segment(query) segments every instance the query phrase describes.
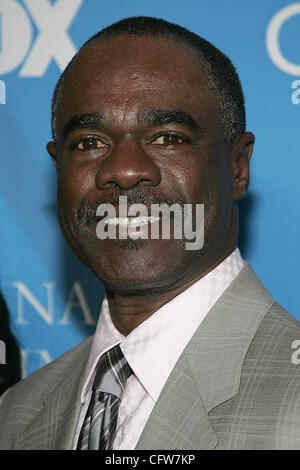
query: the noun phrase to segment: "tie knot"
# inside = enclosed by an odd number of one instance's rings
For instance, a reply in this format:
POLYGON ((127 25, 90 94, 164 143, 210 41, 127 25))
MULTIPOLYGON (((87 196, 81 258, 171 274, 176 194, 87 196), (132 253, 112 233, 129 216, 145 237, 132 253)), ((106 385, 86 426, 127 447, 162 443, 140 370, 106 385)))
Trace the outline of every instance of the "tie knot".
POLYGON ((121 400, 127 379, 131 375, 132 371, 125 358, 121 350, 119 344, 105 353, 99 360, 93 386, 93 390, 100 392, 103 392, 111 394, 115 396, 121 400))

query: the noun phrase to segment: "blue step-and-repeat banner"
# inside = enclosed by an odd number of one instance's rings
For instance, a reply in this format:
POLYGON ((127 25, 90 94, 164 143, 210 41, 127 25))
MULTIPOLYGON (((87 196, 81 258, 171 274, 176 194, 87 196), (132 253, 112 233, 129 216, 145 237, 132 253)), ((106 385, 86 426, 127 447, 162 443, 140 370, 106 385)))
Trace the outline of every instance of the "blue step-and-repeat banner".
POLYGON ((0 204, 1 221, 0 238, 0 287, 11 316, 11 327, 22 351, 23 375, 26 376, 83 340, 94 331, 104 292, 102 285, 94 276, 73 254, 61 234, 56 215, 56 172, 44 147, 50 138, 50 106, 52 91, 61 72, 82 43, 100 29, 122 18, 140 15, 160 17, 188 28, 209 40, 231 58, 239 73, 245 94, 247 115, 247 128, 256 134, 256 143, 251 162, 251 183, 249 193, 240 205, 241 234, 240 243, 242 254, 250 263, 271 294, 294 316, 300 320, 300 285, 299 280, 300 258, 300 223, 300 2, 293 3, 285 0, 254 0, 247 2, 235 0, 20 0, 0 0, 0 145, 1 167, 0 204))

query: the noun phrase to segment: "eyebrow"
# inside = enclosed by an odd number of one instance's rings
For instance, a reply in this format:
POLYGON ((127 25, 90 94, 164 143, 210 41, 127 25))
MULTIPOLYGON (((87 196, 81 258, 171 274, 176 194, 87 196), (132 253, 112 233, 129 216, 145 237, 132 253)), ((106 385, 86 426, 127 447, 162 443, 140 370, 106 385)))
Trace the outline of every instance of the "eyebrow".
MULTIPOLYGON (((153 127, 169 124, 181 124, 189 128, 194 133, 202 133, 203 130, 197 121, 190 115, 182 109, 173 110, 151 109, 141 113, 139 119, 139 123, 145 125, 153 127)), ((63 138, 66 138, 71 131, 78 129, 98 129, 105 122, 104 116, 99 113, 95 112, 93 113, 81 114, 76 114, 69 119, 63 128, 63 138)))
POLYGON ((187 127, 195 133, 202 133, 203 130, 199 123, 189 114, 182 109, 172 110, 151 109, 146 111, 141 114, 139 121, 146 125, 149 125, 154 127, 167 124, 181 124, 187 127))
POLYGON ((87 114, 77 114, 71 117, 67 122, 63 128, 63 137, 66 138, 71 131, 78 129, 94 129, 99 128, 104 120, 103 116, 98 113, 91 113, 87 114))

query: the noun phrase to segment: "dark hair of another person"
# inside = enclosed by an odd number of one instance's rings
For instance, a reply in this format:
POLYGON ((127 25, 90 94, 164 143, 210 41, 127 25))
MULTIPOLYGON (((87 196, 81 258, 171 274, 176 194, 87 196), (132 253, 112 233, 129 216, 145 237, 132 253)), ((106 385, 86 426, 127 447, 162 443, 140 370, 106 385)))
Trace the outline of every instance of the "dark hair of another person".
POLYGON ((244 97, 239 77, 230 59, 212 44, 203 38, 185 28, 158 18, 140 16, 123 19, 103 29, 86 41, 78 52, 73 58, 65 69, 57 83, 53 96, 52 105, 52 132, 54 141, 56 141, 57 134, 56 123, 57 111, 62 94, 64 82, 73 62, 82 49, 95 41, 123 35, 129 35, 147 37, 167 37, 179 42, 183 42, 197 51, 207 76, 207 83, 209 88, 217 100, 223 115, 223 127, 225 142, 230 150, 235 142, 245 131, 246 122, 245 113, 244 97))
POLYGON ((2 395, 5 391, 16 383, 21 380, 21 358, 18 344, 10 327, 10 315, 5 301, 0 291, 0 339, 5 346, 5 363, 0 365, 0 395, 2 395))

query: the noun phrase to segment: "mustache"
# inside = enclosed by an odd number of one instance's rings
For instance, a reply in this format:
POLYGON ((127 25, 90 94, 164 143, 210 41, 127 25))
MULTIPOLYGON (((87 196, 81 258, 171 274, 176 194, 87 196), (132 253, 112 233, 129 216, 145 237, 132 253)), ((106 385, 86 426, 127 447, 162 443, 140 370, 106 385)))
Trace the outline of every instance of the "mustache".
POLYGON ((93 203, 89 201, 81 203, 75 212, 73 218, 76 224, 85 228, 95 224, 97 220, 96 212, 99 205, 102 204, 109 204, 115 207, 119 206, 119 200, 120 196, 127 196, 127 205, 140 204, 148 205, 153 204, 166 204, 171 207, 174 204, 178 204, 183 208, 188 202, 181 198, 173 198, 167 197, 160 192, 153 192, 149 187, 149 189, 141 187, 129 192, 120 191, 116 191, 106 194, 101 202, 93 203))

